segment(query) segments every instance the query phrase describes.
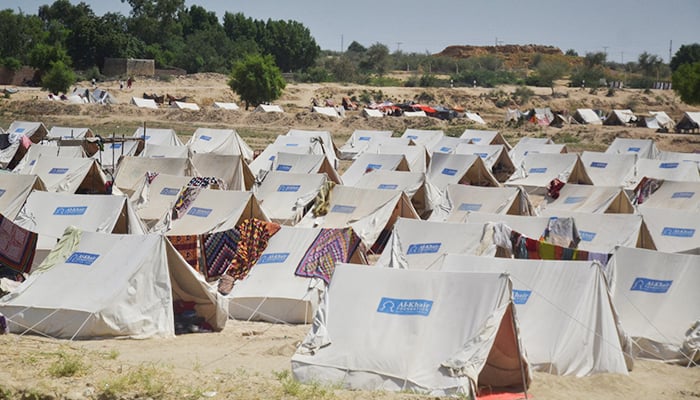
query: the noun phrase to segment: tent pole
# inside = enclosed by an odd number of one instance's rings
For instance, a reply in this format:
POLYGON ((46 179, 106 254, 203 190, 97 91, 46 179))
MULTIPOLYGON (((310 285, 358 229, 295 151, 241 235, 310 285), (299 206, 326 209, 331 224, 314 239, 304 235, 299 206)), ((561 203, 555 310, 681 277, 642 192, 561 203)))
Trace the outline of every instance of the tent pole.
POLYGON ((521 347, 520 338, 518 334, 515 315, 515 308, 511 300, 510 308, 511 306, 511 317, 514 336, 516 341, 516 345, 518 353, 518 360, 521 372, 521 376, 523 384, 523 391, 526 399, 528 399, 527 384, 524 367, 522 357, 522 351, 521 347))

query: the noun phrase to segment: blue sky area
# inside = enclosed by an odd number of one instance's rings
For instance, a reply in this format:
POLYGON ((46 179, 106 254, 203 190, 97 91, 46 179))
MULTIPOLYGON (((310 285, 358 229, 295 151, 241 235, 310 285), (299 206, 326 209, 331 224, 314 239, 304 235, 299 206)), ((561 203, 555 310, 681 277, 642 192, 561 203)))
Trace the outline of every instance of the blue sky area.
MULTIPOLYGON (((439 2, 355 0, 351 2, 307 0, 278 1, 262 0, 231 1, 213 0, 186 0, 186 6, 198 5, 216 13, 220 19, 227 12, 239 12, 256 19, 273 19, 296 20, 307 26, 322 49, 339 50, 354 41, 366 46, 379 42, 388 46, 392 52, 398 49, 405 52, 436 53, 449 45, 537 44, 557 46, 563 51, 574 49, 581 55, 590 52, 606 52, 609 61, 622 62, 635 61, 643 51, 662 57, 665 62, 669 62, 669 47, 673 55, 682 44, 700 43, 700 0, 669 0, 665 2, 646 0, 590 0, 577 3, 559 0, 523 1, 501 0, 444 0, 439 2)), ((118 0, 84 0, 98 16, 110 11, 129 15, 129 5, 118 0)), ((29 14, 36 14, 39 6, 53 2, 44 0, 0 0, 0 9, 9 8, 29 14)))

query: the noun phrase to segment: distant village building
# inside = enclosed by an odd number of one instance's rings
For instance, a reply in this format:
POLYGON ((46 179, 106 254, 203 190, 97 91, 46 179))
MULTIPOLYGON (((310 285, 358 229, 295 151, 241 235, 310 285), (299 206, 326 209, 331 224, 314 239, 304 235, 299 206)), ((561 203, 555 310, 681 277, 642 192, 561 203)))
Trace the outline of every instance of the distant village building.
POLYGON ((111 58, 105 58, 105 61, 102 72, 106 77, 123 76, 155 76, 155 63, 153 59, 111 58))

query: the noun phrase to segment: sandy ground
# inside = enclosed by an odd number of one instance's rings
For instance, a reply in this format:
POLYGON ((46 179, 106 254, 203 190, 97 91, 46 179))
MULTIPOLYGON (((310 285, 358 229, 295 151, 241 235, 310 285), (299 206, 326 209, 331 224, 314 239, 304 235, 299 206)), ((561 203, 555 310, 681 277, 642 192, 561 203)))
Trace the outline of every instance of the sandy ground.
MULTIPOLYGON (((290 357, 310 327, 235 321, 229 321, 224 332, 185 335, 170 339, 132 340, 100 340, 71 342, 32 336, 0 335, 0 398, 57 399, 208 398, 265 399, 269 398, 386 399, 429 398, 403 393, 353 392, 333 387, 298 385, 289 377, 290 357), (59 378, 61 369, 72 365, 76 372, 59 378)), ((240 100, 226 85, 226 76, 214 74, 196 74, 167 82, 139 78, 131 90, 119 90, 117 81, 99 83, 99 87, 107 89, 121 103, 114 105, 70 105, 46 100, 47 92, 24 87, 9 99, 0 99, 0 126, 6 129, 13 120, 40 121, 49 126, 88 126, 101 135, 131 135, 138 126, 172 127, 186 140, 197 127, 234 127, 254 149, 261 150, 277 136, 293 128, 331 131, 339 147, 355 129, 387 129, 399 134, 407 128, 440 129, 456 135, 466 127, 477 128, 461 120, 441 121, 431 118, 398 118, 364 119, 358 111, 348 112, 345 119, 335 119, 310 112, 311 98, 341 100, 342 96, 359 96, 364 91, 381 91, 384 97, 398 101, 426 96, 436 99, 429 103, 463 107, 480 114, 489 124, 484 128, 500 130, 513 145, 522 136, 552 137, 556 142, 566 142, 571 151, 602 150, 616 137, 653 138, 661 150, 693 152, 700 151, 700 135, 657 134, 645 128, 571 125, 562 129, 528 126, 512 129, 502 122, 506 110, 493 105, 500 92, 511 93, 515 87, 434 89, 416 88, 380 88, 333 84, 289 84, 278 103, 285 109, 284 115, 217 110, 210 106, 215 101, 233 101, 242 106, 240 100), (186 111, 167 108, 144 110, 128 104, 132 96, 140 97, 144 92, 188 97, 203 108, 199 111, 186 111)), ((554 376, 536 372, 529 393, 536 399, 700 399, 700 369, 638 360, 629 376, 605 374, 582 378, 554 376)), ((699 110, 683 104, 669 91, 656 91, 618 90, 613 97, 607 97, 605 89, 592 94, 587 90, 557 87, 553 97, 549 88, 532 88, 536 95, 520 109, 548 106, 555 110, 632 108, 639 114, 662 109, 677 121, 683 112, 699 110)))

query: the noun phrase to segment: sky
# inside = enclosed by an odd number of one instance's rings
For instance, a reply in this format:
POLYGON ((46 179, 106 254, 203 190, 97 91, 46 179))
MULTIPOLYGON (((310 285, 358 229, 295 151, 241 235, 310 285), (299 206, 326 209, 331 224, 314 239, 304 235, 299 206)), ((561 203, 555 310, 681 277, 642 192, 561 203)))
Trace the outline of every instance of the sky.
MULTIPOLYGON (((214 12, 221 20, 226 12, 240 12, 255 19, 294 20, 305 25, 322 49, 339 51, 355 41, 367 47, 378 42, 387 45, 391 51, 437 53, 449 45, 541 44, 559 47, 563 51, 573 48, 580 56, 592 52, 606 52, 608 61, 621 62, 637 61, 638 55, 646 51, 669 62, 669 48, 672 56, 682 44, 700 43, 700 0, 589 0, 578 2, 559 0, 535 0, 527 1, 505 0, 443 0, 439 2, 407 0, 355 0, 346 2, 334 0, 185 0, 186 7, 197 5, 214 12)), ((128 4, 117 0, 84 0, 98 16, 110 11, 128 15, 131 9, 128 4)), ((54 2, 47 0, 0 0, 0 10, 9 8, 29 14, 36 14, 39 6, 54 2)), ((74 5, 79 0, 70 0, 74 5)))

